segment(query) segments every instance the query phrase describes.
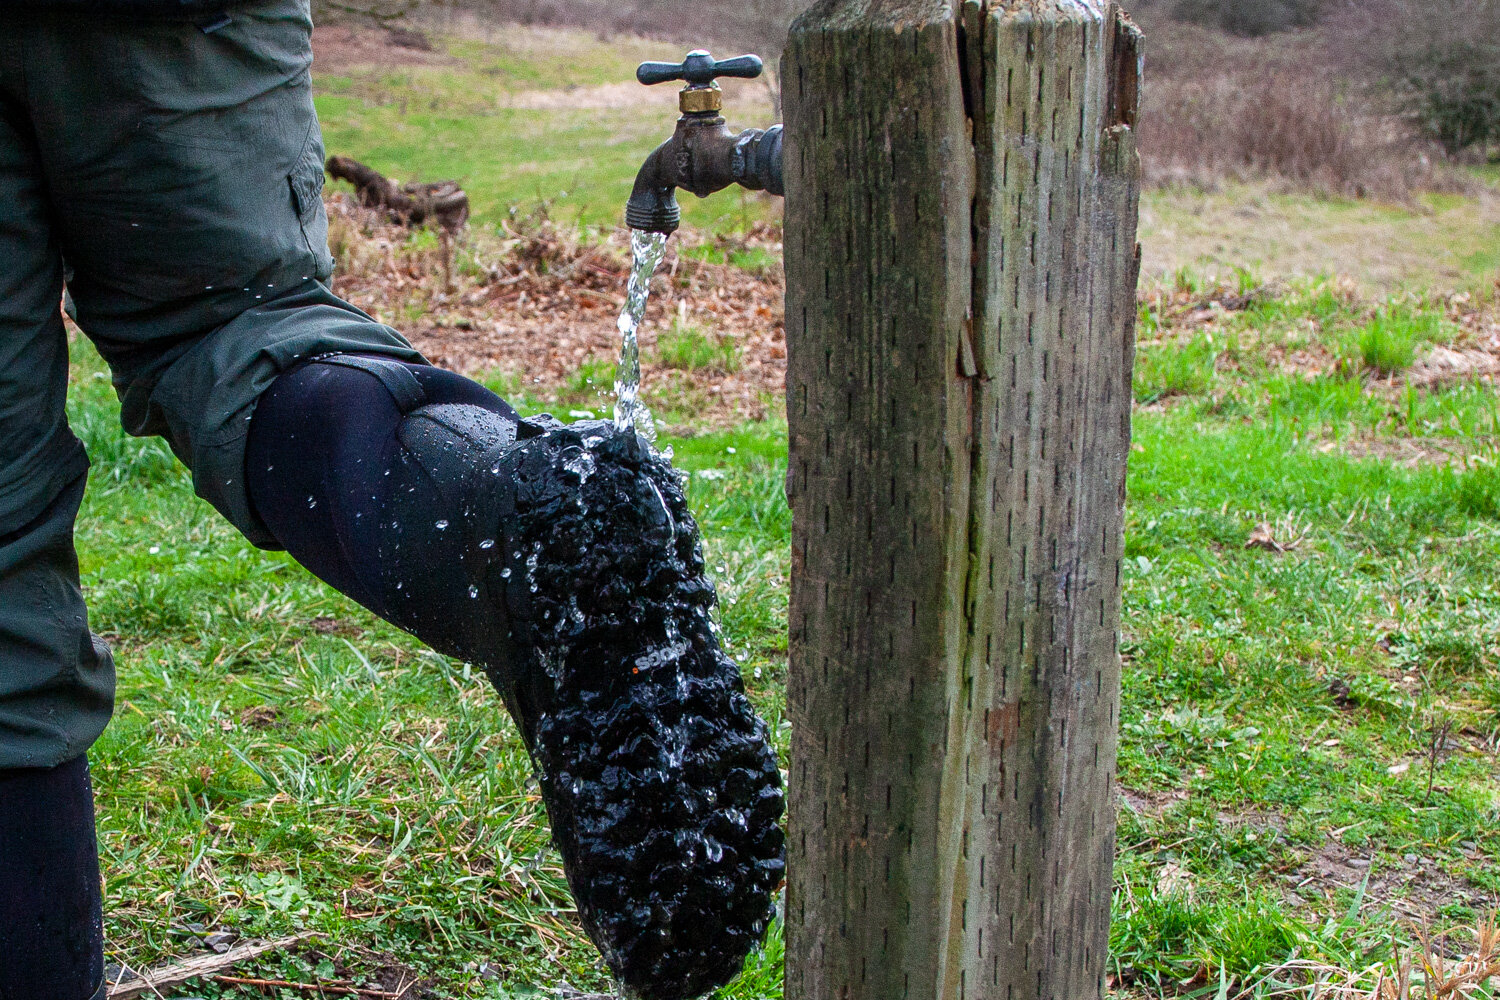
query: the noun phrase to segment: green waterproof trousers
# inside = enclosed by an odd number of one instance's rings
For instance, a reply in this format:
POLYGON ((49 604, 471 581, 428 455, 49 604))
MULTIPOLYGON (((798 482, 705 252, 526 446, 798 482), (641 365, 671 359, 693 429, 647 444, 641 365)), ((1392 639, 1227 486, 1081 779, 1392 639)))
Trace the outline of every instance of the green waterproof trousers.
POLYGON ((88 464, 82 447, 68 428, 64 412, 68 351, 60 306, 66 273, 78 324, 110 366, 128 433, 163 436, 192 471, 196 490, 258 546, 275 546, 247 499, 243 471, 245 443, 256 398, 280 372, 308 357, 331 352, 379 353, 415 362, 422 359, 399 334, 334 296, 325 283, 333 272, 322 203, 323 147, 310 93, 311 27, 307 0, 260 0, 231 7, 227 19, 157 18, 0 9, 0 769, 54 766, 81 755, 105 728, 112 710, 114 673, 108 650, 88 629, 71 534, 88 464))

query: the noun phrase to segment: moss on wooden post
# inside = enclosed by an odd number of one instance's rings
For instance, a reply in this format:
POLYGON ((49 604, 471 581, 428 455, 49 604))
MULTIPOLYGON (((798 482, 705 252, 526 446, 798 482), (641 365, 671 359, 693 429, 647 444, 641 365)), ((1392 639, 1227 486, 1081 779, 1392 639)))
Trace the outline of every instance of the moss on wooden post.
POLYGON ((1119 691, 1119 573, 1135 312, 1138 161, 1134 146, 1140 36, 1115 5, 1092 0, 822 0, 795 23, 782 69, 786 115, 789 492, 794 516, 790 704, 793 726, 787 1000, 1080 999, 1102 996, 1112 879, 1114 771, 1119 691))

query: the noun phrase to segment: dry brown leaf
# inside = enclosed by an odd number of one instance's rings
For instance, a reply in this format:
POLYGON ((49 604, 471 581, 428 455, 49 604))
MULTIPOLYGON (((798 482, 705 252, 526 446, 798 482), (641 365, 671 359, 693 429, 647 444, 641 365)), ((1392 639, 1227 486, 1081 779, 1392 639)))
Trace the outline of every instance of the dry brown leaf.
POLYGON ((1261 522, 1251 533, 1244 545, 1245 548, 1261 549, 1278 553, 1283 553, 1287 551, 1289 546, 1283 544, 1274 537, 1271 525, 1266 522, 1261 522))

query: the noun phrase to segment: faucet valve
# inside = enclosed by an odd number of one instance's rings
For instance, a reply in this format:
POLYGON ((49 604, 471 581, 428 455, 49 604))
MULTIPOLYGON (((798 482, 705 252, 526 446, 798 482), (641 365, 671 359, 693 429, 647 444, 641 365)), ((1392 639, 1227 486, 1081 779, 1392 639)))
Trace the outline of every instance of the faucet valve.
POLYGON ((722 108, 722 94, 715 80, 719 77, 757 78, 763 70, 762 60, 754 55, 746 55, 724 60, 715 60, 707 50, 692 50, 682 63, 647 62, 639 65, 636 76, 639 82, 647 86, 679 79, 688 85, 679 93, 679 107, 682 114, 717 114, 722 108))
POLYGON ((679 79, 687 84, 679 95, 680 116, 673 137, 653 151, 638 173, 626 209, 626 223, 634 230, 671 234, 680 223, 680 210, 675 193, 678 187, 702 197, 736 184, 750 190, 763 190, 776 195, 782 194, 782 129, 780 124, 764 130, 750 129, 735 135, 721 116, 722 93, 715 80, 719 77, 757 78, 764 69, 760 58, 751 54, 717 62, 706 50, 693 50, 680 64, 651 62, 640 64, 636 78, 646 86, 679 79))

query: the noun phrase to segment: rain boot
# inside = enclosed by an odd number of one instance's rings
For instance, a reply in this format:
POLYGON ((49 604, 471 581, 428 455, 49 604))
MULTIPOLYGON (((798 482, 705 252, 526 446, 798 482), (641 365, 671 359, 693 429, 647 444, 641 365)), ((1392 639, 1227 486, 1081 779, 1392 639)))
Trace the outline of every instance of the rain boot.
POLYGON ((711 615, 716 599, 678 476, 637 434, 600 421, 564 426, 551 419, 521 420, 505 402, 454 374, 382 359, 339 356, 282 375, 261 399, 252 426, 246 471, 257 513, 294 557, 386 619, 410 631, 437 651, 482 665, 507 704, 536 766, 553 833, 582 922, 619 981, 648 1000, 698 997, 732 978, 767 928, 783 873, 781 776, 764 725, 748 702, 738 668, 720 649, 711 615))

